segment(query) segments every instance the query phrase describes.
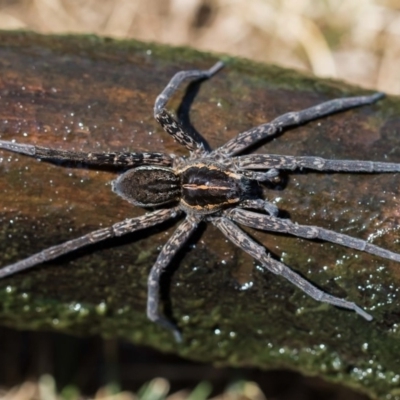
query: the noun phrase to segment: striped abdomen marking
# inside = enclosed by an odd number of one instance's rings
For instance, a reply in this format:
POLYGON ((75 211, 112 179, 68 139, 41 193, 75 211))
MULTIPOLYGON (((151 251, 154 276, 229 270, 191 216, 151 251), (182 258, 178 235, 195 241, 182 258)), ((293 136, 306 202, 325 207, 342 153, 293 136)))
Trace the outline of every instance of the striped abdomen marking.
POLYGON ((157 206, 179 200, 181 194, 179 177, 174 172, 171 168, 155 166, 142 166, 127 171, 118 177, 113 183, 113 190, 122 197, 133 204, 145 207, 157 206))
POLYGON ((226 205, 236 203, 240 201, 242 192, 241 183, 241 178, 217 164, 211 163, 196 163, 185 168, 181 173, 182 196, 181 200, 184 206, 195 209, 196 211, 211 212, 219 209, 226 205))

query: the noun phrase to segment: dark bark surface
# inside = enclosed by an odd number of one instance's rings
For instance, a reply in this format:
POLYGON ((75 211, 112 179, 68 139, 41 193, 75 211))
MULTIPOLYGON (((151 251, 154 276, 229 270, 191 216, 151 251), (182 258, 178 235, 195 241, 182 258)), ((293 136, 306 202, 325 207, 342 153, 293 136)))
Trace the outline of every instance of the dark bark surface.
MULTIPOLYGON (((161 248, 176 227, 176 220, 161 226, 86 248, 47 264, 0 281, 0 324, 20 329, 51 330, 86 335, 118 336, 193 359, 220 364, 294 369, 359 389, 373 397, 400 399, 400 315, 399 306, 400 264, 320 241, 308 241, 285 235, 248 231, 276 257, 331 294, 352 300, 375 316, 373 322, 366 322, 354 313, 317 303, 279 277, 261 273, 254 261, 230 243, 213 226, 202 227, 178 255, 162 283, 167 315, 172 315, 182 329, 184 343, 176 345, 171 334, 148 321, 145 314, 147 275, 161 248)), ((156 151, 185 155, 186 151, 163 132, 152 117, 154 100, 175 72, 185 69, 208 68, 218 59, 214 56, 182 48, 176 49, 135 42, 112 41, 95 37, 47 37, 24 33, 4 33, 0 34, 0 139, 73 150, 92 151, 156 151)), ((0 265, 4 266, 50 246, 124 219, 143 214, 143 210, 131 205, 111 192, 110 181, 118 175, 113 171, 97 171, 73 165, 54 165, 3 151, 0 155, 0 265)), ((214 78, 201 84, 190 108, 190 122, 214 148, 241 132, 288 111, 301 109, 337 97, 362 94, 366 91, 341 83, 313 78, 288 70, 225 57, 227 66, 214 78)), ((284 189, 265 189, 266 196, 296 222, 321 226, 364 239, 393 251, 400 251, 399 236, 400 174, 338 174, 301 171, 287 175, 284 189)), ((330 116, 288 131, 254 148, 253 152, 295 155, 315 155, 327 158, 400 162, 400 100, 387 97, 377 104, 330 116)), ((178 109, 184 90, 170 104, 170 109, 178 109)))

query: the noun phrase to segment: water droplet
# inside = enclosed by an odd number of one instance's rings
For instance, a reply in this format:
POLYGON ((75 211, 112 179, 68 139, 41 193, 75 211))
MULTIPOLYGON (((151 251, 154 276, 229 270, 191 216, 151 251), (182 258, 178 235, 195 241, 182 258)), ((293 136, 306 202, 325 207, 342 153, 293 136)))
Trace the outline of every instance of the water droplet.
POLYGON ((96 311, 99 315, 103 315, 105 314, 107 310, 107 306, 105 302, 104 301, 100 303, 95 307, 96 311))

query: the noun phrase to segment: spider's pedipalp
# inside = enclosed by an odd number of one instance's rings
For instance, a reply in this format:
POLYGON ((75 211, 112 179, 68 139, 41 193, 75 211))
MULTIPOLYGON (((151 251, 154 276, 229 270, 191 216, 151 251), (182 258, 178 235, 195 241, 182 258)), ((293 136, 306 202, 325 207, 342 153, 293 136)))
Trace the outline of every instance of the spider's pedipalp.
POLYGON ((329 115, 352 108, 361 106, 373 103, 384 97, 384 93, 376 93, 369 96, 362 96, 334 99, 300 111, 287 113, 277 117, 272 121, 246 131, 241 133, 214 151, 215 154, 230 156, 237 154, 261 140, 274 135, 287 127, 298 125, 329 115))
POLYGON ((175 217, 181 211, 173 208, 158 210, 139 217, 124 220, 109 227, 97 230, 75 239, 70 240, 61 244, 50 247, 25 259, 9 265, 0 269, 0 279, 17 273, 48 261, 50 261, 60 256, 71 252, 91 244, 97 243, 106 239, 120 236, 156 225, 175 217))
POLYGON ((0 140, 0 149, 5 149, 16 153, 30 156, 41 160, 57 162, 65 162, 78 163, 87 165, 100 166, 135 167, 141 165, 149 165, 172 166, 172 159, 169 155, 162 153, 147 152, 143 153, 115 152, 106 153, 80 152, 49 148, 33 145, 0 140))
POLYGON ((368 321, 372 320, 372 316, 367 313, 361 308, 354 303, 336 297, 328 294, 317 288, 308 281, 285 265, 273 259, 266 253, 266 249, 253 240, 233 222, 224 216, 213 221, 213 224, 219 228, 227 238, 250 255, 261 263, 262 267, 275 274, 280 275, 292 283, 308 295, 318 301, 354 311, 368 321))
POLYGON ((249 179, 259 181, 261 182, 272 181, 279 175, 279 171, 278 170, 274 168, 267 171, 268 172, 263 172, 247 170, 244 169, 239 171, 241 175, 242 175, 249 179))
POLYGON ((265 211, 269 214, 275 216, 279 215, 279 210, 277 206, 274 204, 266 200, 260 199, 246 199, 239 204, 238 207, 243 208, 247 208, 265 211))
POLYGON ((234 162, 238 169, 249 170, 267 169, 290 170, 305 168, 318 171, 349 172, 381 173, 396 172, 400 172, 400 163, 394 163, 378 162, 358 160, 338 160, 324 159, 320 157, 306 156, 289 156, 270 154, 254 154, 235 157, 234 162))
POLYGON ((178 227, 163 247, 155 263, 152 268, 148 277, 147 315, 150 320, 159 324, 169 329, 173 332, 175 339, 179 342, 181 342, 181 335, 176 325, 161 315, 159 311, 159 293, 160 279, 162 274, 173 258, 182 246, 186 243, 190 236, 195 230, 198 224, 196 220, 188 216, 178 227))
POLYGON ((240 224, 262 230, 275 232, 286 233, 299 237, 310 239, 319 239, 344 246, 350 248, 358 250, 384 258, 400 262, 400 254, 392 252, 375 245, 369 243, 364 240, 353 237, 320 227, 303 225, 297 224, 288 219, 279 218, 275 216, 256 213, 246 210, 236 209, 232 209, 225 212, 231 219, 240 224))

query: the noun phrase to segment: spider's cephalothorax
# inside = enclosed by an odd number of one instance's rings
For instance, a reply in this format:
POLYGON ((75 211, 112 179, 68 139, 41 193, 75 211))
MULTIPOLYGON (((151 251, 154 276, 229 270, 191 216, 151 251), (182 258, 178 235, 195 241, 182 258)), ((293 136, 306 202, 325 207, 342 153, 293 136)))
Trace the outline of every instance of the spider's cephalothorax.
POLYGON ((319 227, 295 224, 291 220, 279 217, 277 207, 261 197, 259 192, 253 189, 263 181, 274 180, 281 170, 292 170, 303 168, 321 171, 367 172, 400 172, 400 164, 365 161, 341 160, 328 160, 317 157, 298 157, 263 154, 236 156, 251 145, 286 128, 350 108, 373 103, 383 97, 381 93, 358 97, 335 99, 301 111, 284 114, 269 122, 242 133, 214 151, 208 150, 202 138, 186 129, 165 109, 165 104, 184 80, 202 80, 210 77, 222 67, 222 62, 208 70, 183 71, 176 74, 155 101, 154 116, 164 129, 191 152, 189 158, 180 158, 161 153, 83 153, 52 149, 26 144, 19 144, 0 140, 0 148, 45 160, 73 161, 88 165, 110 165, 119 166, 128 170, 113 182, 113 190, 128 201, 138 206, 159 208, 140 217, 129 219, 44 250, 32 256, 0 269, 0 279, 55 258, 87 245, 156 225, 185 213, 185 219, 165 244, 149 274, 148 283, 147 314, 150 319, 172 330, 177 340, 181 339, 178 327, 159 313, 159 283, 161 275, 176 253, 185 243, 201 221, 210 221, 223 232, 226 237, 253 257, 266 269, 285 278, 316 300, 352 310, 368 320, 373 318, 354 303, 327 294, 282 263, 270 257, 265 249, 236 225, 240 224, 267 231, 286 233, 309 239, 317 238, 400 262, 400 254, 386 250, 365 241, 319 227))
POLYGON ((144 207, 152 207, 170 203, 179 202, 179 207, 188 213, 195 214, 210 214, 238 203, 251 195, 251 185, 249 179, 216 162, 206 160, 186 162, 182 159, 175 163, 183 167, 170 168, 157 166, 143 166, 131 169, 119 176, 113 183, 113 190, 122 197, 133 204, 144 207))

